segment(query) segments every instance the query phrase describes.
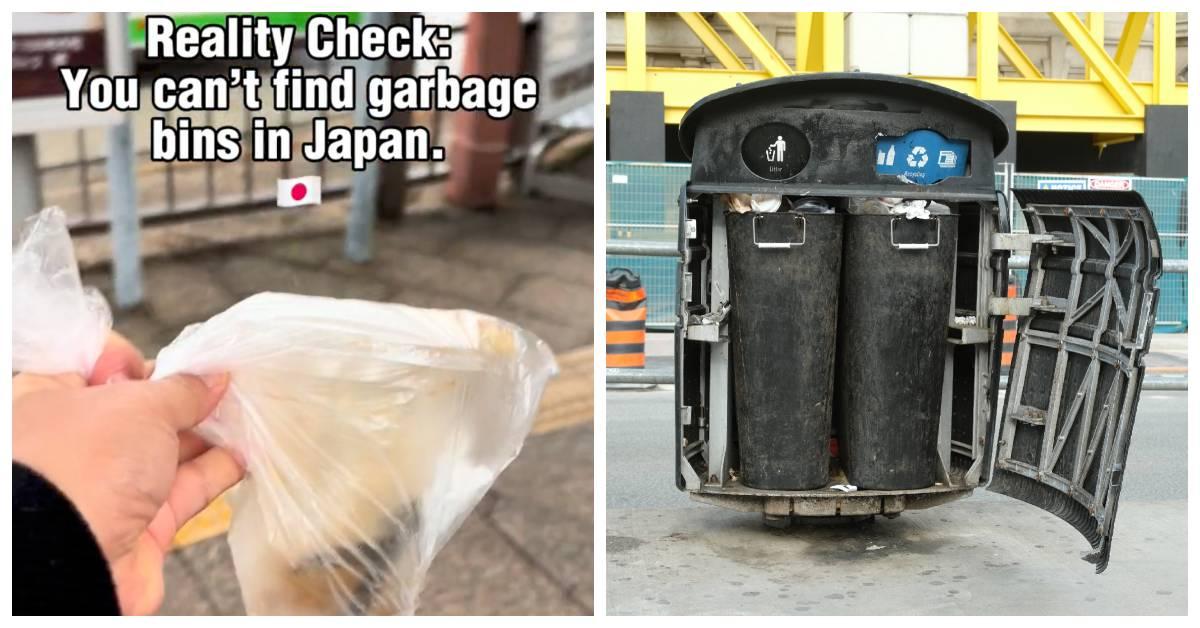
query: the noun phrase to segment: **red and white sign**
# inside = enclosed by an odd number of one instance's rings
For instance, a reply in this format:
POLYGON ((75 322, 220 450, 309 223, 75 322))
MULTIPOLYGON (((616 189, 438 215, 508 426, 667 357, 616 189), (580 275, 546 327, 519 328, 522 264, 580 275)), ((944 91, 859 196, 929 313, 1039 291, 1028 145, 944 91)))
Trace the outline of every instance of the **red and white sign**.
POLYGON ((100 13, 14 13, 12 23, 12 132, 14 136, 33 134, 43 131, 118 124, 125 116, 116 110, 96 111, 86 107, 80 111, 66 110, 65 90, 58 70, 64 66, 86 66, 100 72, 106 71, 105 30, 105 15, 100 13))
POLYGON ((277 207, 292 207, 321 204, 321 176, 307 176, 296 178, 277 180, 277 207))
POLYGON ((1132 180, 1130 177, 1108 176, 1110 177, 1088 177, 1088 190, 1094 190, 1119 191, 1127 191, 1132 190, 1132 180))

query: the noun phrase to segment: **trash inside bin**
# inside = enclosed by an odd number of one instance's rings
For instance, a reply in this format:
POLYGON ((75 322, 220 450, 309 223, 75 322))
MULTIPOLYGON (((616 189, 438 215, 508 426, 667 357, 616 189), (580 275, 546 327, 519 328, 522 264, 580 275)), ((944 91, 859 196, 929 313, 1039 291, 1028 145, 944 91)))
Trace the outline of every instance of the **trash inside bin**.
POLYGON ((835 338, 842 239, 842 214, 785 212, 769 213, 726 213, 730 273, 732 374, 742 483, 753 488, 795 490, 823 487, 829 482, 829 454, 835 338))

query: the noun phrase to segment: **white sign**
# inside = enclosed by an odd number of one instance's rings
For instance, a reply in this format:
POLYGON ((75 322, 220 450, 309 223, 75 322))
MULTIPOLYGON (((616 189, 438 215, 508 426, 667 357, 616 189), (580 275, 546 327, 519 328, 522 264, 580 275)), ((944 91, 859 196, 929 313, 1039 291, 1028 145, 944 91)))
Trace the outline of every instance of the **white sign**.
POLYGON ((1082 190, 1087 189, 1087 182, 1083 179, 1041 179, 1037 181, 1036 189, 1043 190, 1082 190))
POLYGON ((1087 182, 1089 190, 1126 191, 1132 190, 1132 178, 1128 177, 1117 177, 1109 176, 1107 177, 1089 177, 1087 182))

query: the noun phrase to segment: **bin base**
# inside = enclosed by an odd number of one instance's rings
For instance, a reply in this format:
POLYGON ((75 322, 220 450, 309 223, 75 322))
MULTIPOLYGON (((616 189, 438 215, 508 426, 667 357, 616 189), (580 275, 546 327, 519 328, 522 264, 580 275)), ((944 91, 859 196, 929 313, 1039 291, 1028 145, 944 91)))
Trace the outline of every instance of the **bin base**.
POLYGON ((789 491, 757 489, 746 486, 735 480, 719 487, 708 485, 689 493, 689 497, 695 501, 743 512, 769 515, 773 524, 788 520, 783 526, 790 525, 793 517, 802 517, 804 522, 813 517, 832 518, 843 520, 848 517, 864 517, 876 515, 893 516, 907 510, 916 510, 934 507, 966 497, 973 491, 975 487, 966 486, 960 476, 952 478, 953 484, 938 483, 926 488, 897 490, 863 490, 845 493, 827 487, 811 490, 789 491))

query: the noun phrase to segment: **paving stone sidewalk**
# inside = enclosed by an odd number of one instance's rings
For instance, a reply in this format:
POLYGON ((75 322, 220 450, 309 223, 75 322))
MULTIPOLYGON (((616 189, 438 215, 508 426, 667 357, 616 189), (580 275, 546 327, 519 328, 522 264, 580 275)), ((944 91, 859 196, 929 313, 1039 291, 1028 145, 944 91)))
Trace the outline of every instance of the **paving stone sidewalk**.
MULTIPOLYGON (((265 290, 400 302, 425 307, 468 308, 506 318, 540 335, 558 354, 592 344, 593 208, 558 201, 524 199, 506 202, 495 214, 448 211, 409 216, 398 226, 378 225, 373 262, 359 265, 343 259, 341 231, 244 240, 235 233, 213 233, 191 251, 146 259, 144 268, 145 304, 116 314, 115 327, 151 357, 190 323, 201 321, 252 294, 265 290)), ((593 614, 593 423, 576 422, 530 438, 522 452, 434 562, 419 612, 431 614, 593 614)), ((223 535, 175 551, 168 557, 164 614, 236 614, 244 611, 223 535)), ((202 223, 146 229, 144 249, 155 250, 154 241, 175 238, 169 230, 203 230, 202 223)), ((112 300, 111 275, 104 267, 84 270, 84 283, 99 286, 112 300)))

